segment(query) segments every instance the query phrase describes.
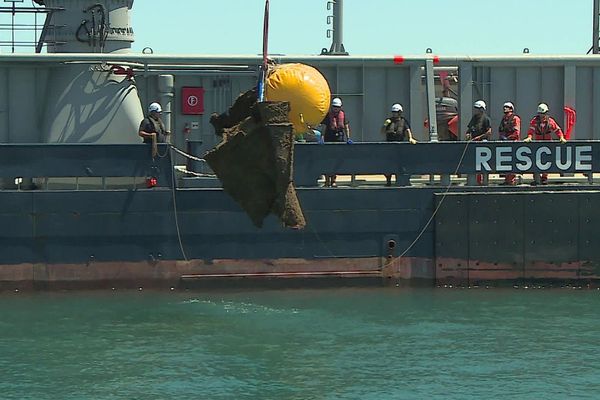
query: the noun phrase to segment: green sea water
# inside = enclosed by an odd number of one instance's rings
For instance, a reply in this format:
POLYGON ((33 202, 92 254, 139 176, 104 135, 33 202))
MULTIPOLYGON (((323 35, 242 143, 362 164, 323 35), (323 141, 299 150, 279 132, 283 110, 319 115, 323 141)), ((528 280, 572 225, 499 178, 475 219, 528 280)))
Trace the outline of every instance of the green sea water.
POLYGON ((600 387, 600 291, 563 289, 529 290, 356 288, 351 289, 179 292, 136 292, 6 293, 0 296, 0 399, 446 399, 541 399, 598 398, 600 387))

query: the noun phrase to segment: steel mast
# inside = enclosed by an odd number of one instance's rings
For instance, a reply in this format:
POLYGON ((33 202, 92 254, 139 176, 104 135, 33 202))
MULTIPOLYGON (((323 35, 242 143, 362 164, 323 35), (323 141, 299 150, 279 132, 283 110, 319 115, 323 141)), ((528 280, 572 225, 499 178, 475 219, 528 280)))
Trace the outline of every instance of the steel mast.
POLYGON ((593 31, 593 41, 591 50, 593 54, 600 54, 600 0, 594 0, 594 8, 593 31))
POLYGON ((333 28, 327 30, 327 37, 332 39, 332 43, 330 49, 323 48, 321 52, 322 55, 348 55, 348 52, 345 50, 343 42, 343 0, 331 0, 327 2, 327 10, 331 10, 333 7, 333 15, 327 16, 327 24, 331 24, 333 21, 333 28))

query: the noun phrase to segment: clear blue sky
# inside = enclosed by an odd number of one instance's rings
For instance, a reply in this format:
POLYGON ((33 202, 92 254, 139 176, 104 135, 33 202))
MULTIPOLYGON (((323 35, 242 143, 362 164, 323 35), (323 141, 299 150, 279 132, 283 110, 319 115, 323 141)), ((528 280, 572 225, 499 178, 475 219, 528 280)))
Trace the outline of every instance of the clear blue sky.
MULTIPOLYGON (((507 54, 520 54, 525 46, 534 54, 585 54, 592 44, 593 0, 344 0, 344 46, 353 55, 421 55, 430 46, 436 54, 460 55, 507 54)), ((137 38, 132 50, 139 51, 148 45, 160 54, 256 54, 261 52, 262 21, 264 0, 134 0, 132 24, 137 38)), ((270 53, 291 54, 318 54, 323 47, 329 47, 331 40, 326 38, 327 0, 271 0, 270 53)))

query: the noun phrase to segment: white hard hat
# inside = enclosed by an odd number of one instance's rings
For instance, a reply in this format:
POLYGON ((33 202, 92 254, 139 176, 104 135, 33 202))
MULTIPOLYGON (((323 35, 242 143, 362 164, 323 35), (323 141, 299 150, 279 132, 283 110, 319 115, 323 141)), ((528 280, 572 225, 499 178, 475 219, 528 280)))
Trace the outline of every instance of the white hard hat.
POLYGON ((474 103, 474 108, 476 108, 486 110, 486 104, 483 100, 479 100, 474 103))
POLYGON ((512 109, 513 111, 514 109, 514 104, 511 102, 505 102, 503 106, 504 107, 508 107, 512 109))
POLYGON ((537 112, 540 113, 544 114, 548 112, 549 108, 548 108, 547 104, 543 103, 540 103, 537 108, 537 112))
POLYGON ((397 103, 392 105, 391 110, 393 112, 403 112, 403 108, 401 104, 400 104, 397 103))
POLYGON ((150 112, 162 112, 162 108, 160 104, 155 102, 149 105, 148 110, 150 112))
POLYGON ((331 105, 332 103, 332 106, 336 107, 340 107, 342 106, 342 102, 341 99, 336 97, 336 98, 333 99, 331 105))

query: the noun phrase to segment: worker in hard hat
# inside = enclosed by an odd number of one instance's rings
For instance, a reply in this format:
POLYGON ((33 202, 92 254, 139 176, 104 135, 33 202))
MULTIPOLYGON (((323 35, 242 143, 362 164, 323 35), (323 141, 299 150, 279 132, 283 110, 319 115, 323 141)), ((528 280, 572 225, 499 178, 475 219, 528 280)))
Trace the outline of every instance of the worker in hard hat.
MULTIPOLYGON (((567 141, 561 128, 558 124, 548 113, 549 109, 548 105, 544 103, 540 103, 537 108, 537 115, 532 119, 524 142, 530 142, 535 139, 536 141, 543 140, 552 140, 554 135, 558 138, 561 143, 566 143, 567 141)), ((546 184, 548 175, 547 173, 539 174, 534 172, 534 182, 531 184, 546 184)))
POLYGON ((474 103, 474 113, 468 125, 466 135, 466 140, 479 141, 490 140, 492 131, 490 118, 487 116, 486 111, 487 107, 485 102, 483 100, 479 100, 474 103))
POLYGON ((350 138, 350 130, 349 121, 342 107, 342 100, 336 96, 332 101, 330 110, 326 116, 322 123, 325 127, 325 133, 324 138, 325 142, 347 142, 350 138))
MULTIPOLYGON (((490 119, 486 113, 487 106, 483 100, 478 100, 473 104, 474 111, 471 119, 467 127, 467 131, 465 137, 467 141, 485 141, 491 139, 491 134, 492 132, 490 119)), ((484 184, 484 174, 477 174, 476 176, 477 184, 481 185, 484 184)))
POLYGON ((171 133, 167 131, 163 122, 161 119, 162 108, 159 103, 154 102, 149 105, 147 117, 143 119, 140 125, 138 134, 142 138, 144 143, 165 143, 168 135, 171 133))
POLYGON ((531 120, 527 135, 523 142, 531 142, 535 135, 535 140, 552 140, 552 136, 554 133, 561 143, 565 143, 567 141, 561 128, 553 118, 548 115, 549 107, 544 103, 539 103, 536 116, 531 120))
MULTIPOLYGON (((335 97, 332 101, 330 110, 322 122, 325 127, 323 138, 325 143, 332 143, 336 142, 341 143, 345 142, 348 143, 352 143, 350 136, 350 127, 348 118, 342 108, 342 101, 339 97, 335 97)), ((336 187, 336 175, 325 175, 325 186, 332 187, 336 187)))
MULTIPOLYGON (((511 102, 505 102, 503 105, 503 116, 499 128, 499 139, 502 141, 516 141, 520 140, 521 122, 520 117, 515 112, 515 105, 511 102)), ((516 185, 516 175, 511 173, 512 174, 505 174, 503 185, 516 185)))
POLYGON ((386 137, 387 141, 396 142, 409 141, 412 145, 417 143, 412 134, 409 122, 403 115, 403 106, 397 103, 392 105, 391 110, 391 115, 385 120, 381 131, 386 137))
MULTIPOLYGON (((391 115, 385 120, 380 132, 385 135, 388 142, 400 142, 407 141, 415 145, 417 142, 414 138, 411 131, 409 121, 402 115, 403 111, 402 104, 396 103, 391 106, 391 115)), ((392 174, 386 174, 386 186, 391 186, 391 182, 392 174)))
MULTIPOLYGON (((154 102, 149 105, 147 117, 143 119, 140 125, 138 135, 142 138, 144 143, 152 144, 152 157, 156 157, 158 154, 158 143, 165 143, 168 135, 171 133, 166 130, 163 122, 160 117, 163 109, 159 103, 154 102)), ((157 185, 157 176, 148 176, 146 180, 147 187, 150 188, 157 185)))

